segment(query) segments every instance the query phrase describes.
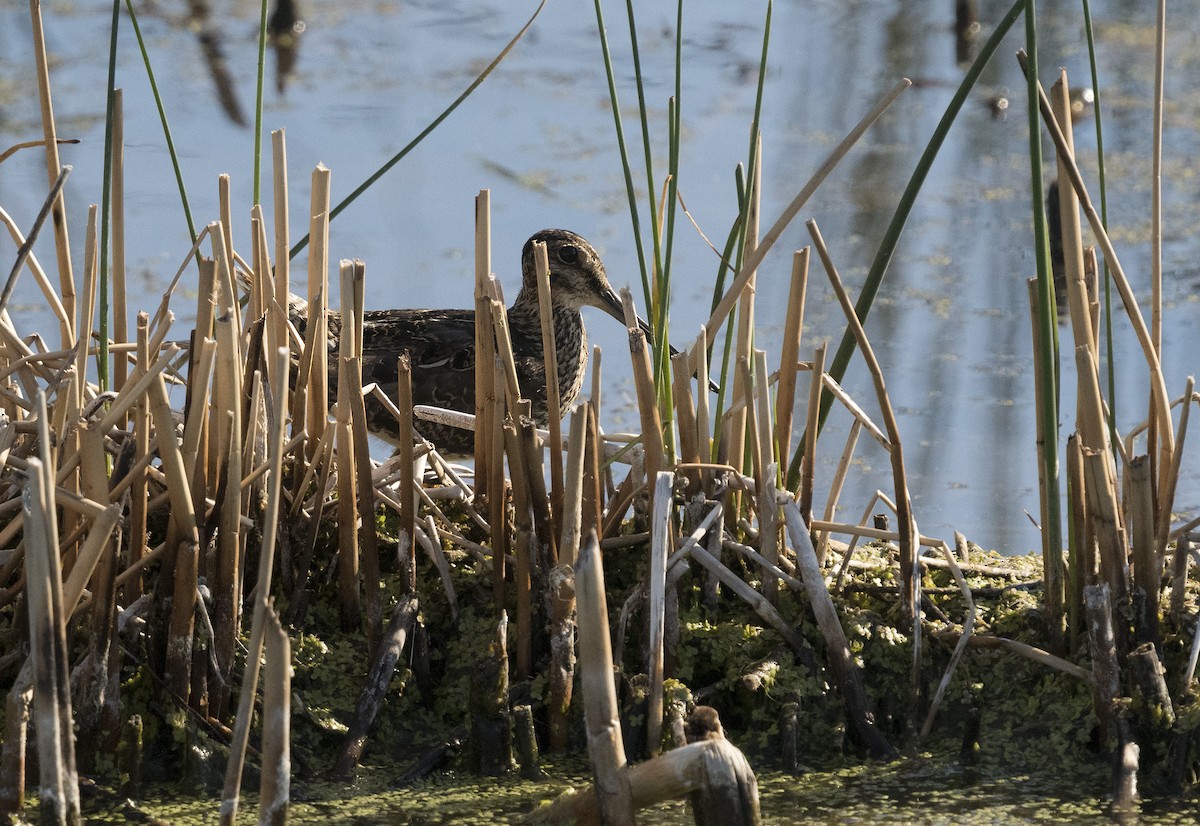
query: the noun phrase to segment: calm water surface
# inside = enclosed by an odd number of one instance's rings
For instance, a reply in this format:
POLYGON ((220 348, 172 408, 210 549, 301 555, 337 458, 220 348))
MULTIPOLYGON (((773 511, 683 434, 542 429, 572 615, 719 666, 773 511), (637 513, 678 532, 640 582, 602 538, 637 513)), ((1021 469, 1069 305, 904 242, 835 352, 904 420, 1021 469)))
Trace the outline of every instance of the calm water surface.
MULTIPOLYGON (((922 194, 867 325, 899 416, 921 532, 948 538, 957 529, 984 546, 1018 554, 1037 548, 1037 498, 1026 278, 1033 274, 1023 82, 1012 53, 1024 43, 1018 27, 984 75, 985 88, 964 110, 922 194), (986 98, 1007 88, 1013 91, 1009 118, 993 118, 986 98)), ((495 267, 511 296, 516 291, 519 247, 533 231, 550 225, 576 229, 601 248, 614 284, 638 284, 635 255, 592 4, 555 0, 493 76, 420 147, 332 224, 331 259, 361 257, 367 261, 368 307, 467 306, 472 294, 473 197, 482 187, 492 190, 495 267)), ((764 107, 764 225, 769 225, 856 120, 903 75, 917 81, 811 200, 761 268, 757 296, 758 342, 776 364, 792 251, 809 242, 802 220, 816 218, 848 287, 857 292, 900 193, 963 71, 954 58, 953 3, 783 2, 776 3, 764 107)), ((287 130, 293 238, 306 231, 310 170, 321 161, 332 169, 335 203, 419 132, 502 47, 533 9, 533 3, 354 1, 300 6, 307 28, 287 91, 267 90, 265 126, 287 130)), ((747 155, 765 4, 691 1, 685 14, 680 190, 695 220, 713 239, 723 239, 735 210, 734 166, 747 155)), ((1200 277, 1195 158, 1200 147, 1200 98, 1196 89, 1200 8, 1187 2, 1171 5, 1164 164, 1164 366, 1170 392, 1177 396, 1200 360, 1195 320, 1200 277)), ((224 114, 184 3, 142 4, 141 18, 199 224, 216 218, 217 174, 229 171, 239 216, 234 245, 247 255, 253 133, 224 114)), ((1152 3, 1093 2, 1105 99, 1111 222, 1122 260, 1140 296, 1149 292, 1149 160, 1153 47, 1152 3)), ((190 245, 154 105, 127 18, 123 17, 117 83, 125 89, 131 309, 152 309, 190 245)), ((72 239, 80 261, 87 204, 100 200, 109 4, 83 0, 44 6, 60 135, 82 140, 61 153, 75 169, 67 188, 72 239)), ((0 146, 40 137, 26 7, 11 3, 0 10, 0 146)), ((667 98, 673 93, 675 4, 636 4, 658 176, 665 175, 667 98)), ((672 324, 675 343, 687 343, 707 314, 717 260, 685 222, 677 230, 672 324)), ((213 2, 213 21, 235 94, 244 113, 253 111, 258 5, 213 2)), ((1043 81, 1061 64, 1077 84, 1087 85, 1087 61, 1077 3, 1040 3, 1043 81)), ((636 428, 623 329, 597 313, 589 317, 592 339, 605 348, 605 428, 636 428)), ((40 155, 24 151, 0 166, 0 205, 27 228, 41 204, 46 178, 40 155)), ((1145 393, 1140 354, 1128 325, 1118 321, 1119 427, 1125 432, 1143 418, 1145 393)), ((892 492, 887 458, 864 438, 838 517, 857 520, 875 488, 892 492)), ((803 356, 845 326, 821 269, 813 266, 803 356)), ((634 92, 623 3, 606 7, 627 127, 634 128, 634 92)), ((22 332, 53 329, 31 280, 24 277, 16 296, 22 332)), ((1176 509, 1194 513, 1200 505, 1200 473, 1194 449, 1187 455, 1176 509)), ((833 417, 819 449, 826 487, 848 426, 844 415, 833 417)), ((849 391, 877 418, 869 377, 858 358, 845 379, 849 391)), ((1084 122, 1076 144, 1093 169, 1095 135, 1084 122)), ((192 295, 181 294, 173 305, 182 322, 190 318, 192 295)), ((984 3, 984 37, 1002 9, 984 3)), ((43 263, 54 259, 45 239, 37 247, 43 263)), ((14 248, 5 238, 0 260, 10 261, 14 248)))

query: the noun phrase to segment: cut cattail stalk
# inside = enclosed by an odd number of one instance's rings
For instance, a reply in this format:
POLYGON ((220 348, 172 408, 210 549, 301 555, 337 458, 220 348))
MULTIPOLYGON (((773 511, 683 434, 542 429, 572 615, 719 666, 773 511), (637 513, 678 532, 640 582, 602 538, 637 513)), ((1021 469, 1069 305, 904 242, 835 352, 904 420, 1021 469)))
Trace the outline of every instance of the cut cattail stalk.
POLYGON ((794 253, 788 304, 784 327, 784 338, 781 351, 779 379, 777 387, 775 441, 781 461, 791 455, 790 445, 795 397, 797 366, 802 338, 806 291, 810 253, 808 246, 794 253))
POLYGON ((557 364, 557 350, 552 311, 549 267, 546 246, 541 242, 535 242, 533 251, 538 284, 539 316, 545 365, 547 409, 550 435, 548 443, 550 449, 551 509, 556 534, 561 528, 562 518, 560 514, 563 500, 563 468, 560 393, 557 364))
MULTIPOLYGON (((756 416, 755 427, 760 457, 761 478, 758 488, 757 506, 760 530, 760 548, 763 555, 771 564, 777 564, 780 553, 778 507, 776 500, 778 465, 775 460, 770 400, 768 386, 766 355, 763 350, 754 350, 755 366, 754 388, 757 401, 755 407, 756 416)), ((773 602, 778 596, 778 586, 776 580, 770 578, 763 583, 766 594, 773 602)))
POLYGON ((290 752, 290 697, 291 653, 289 639, 275 611, 271 610, 269 616, 269 629, 265 637, 265 662, 263 700, 263 747, 259 802, 259 823, 271 826, 286 826, 290 792, 291 765, 290 752))
POLYGON ((398 414, 398 441, 400 513, 400 523, 398 527, 398 555, 407 559, 408 571, 406 586, 408 593, 416 593, 416 557, 413 542, 415 527, 415 512, 414 491, 421 481, 415 478, 412 410, 411 367, 408 352, 401 355, 398 361, 397 400, 398 414))
POLYGON ((311 360, 311 370, 300 374, 307 384, 307 407, 305 428, 313 439, 319 439, 325 430, 328 414, 328 333, 326 315, 326 303, 329 292, 328 263, 329 202, 330 194, 330 171, 322 164, 318 164, 312 175, 308 267, 309 324, 306 336, 306 354, 311 360), (318 303, 316 307, 311 304, 315 299, 318 303))
POLYGON ((798 498, 802 515, 807 522, 811 523, 814 487, 816 442, 819 431, 818 425, 821 396, 828 344, 821 344, 815 349, 810 375, 810 385, 806 419, 804 452, 801 465, 799 494, 798 498))
POLYGON ((634 824, 634 818, 629 781, 625 768, 626 762, 617 703, 602 562, 597 536, 592 532, 580 551, 575 578, 579 617, 579 641, 580 665, 589 753, 596 782, 596 794, 603 822, 609 824, 634 824))
POLYGON ((270 346, 267 352, 274 352, 271 348, 287 346, 290 336, 286 307, 282 305, 290 294, 290 259, 289 208, 286 139, 285 129, 281 128, 271 132, 272 150, 274 257, 274 283, 273 294, 277 300, 272 302, 267 309, 269 322, 274 334, 269 338, 270 346))
POLYGON ((629 324, 630 317, 636 318, 631 293, 627 287, 620 290, 628 328, 629 344, 642 431, 643 445, 646 451, 645 468, 648 477, 667 467, 662 438, 662 427, 657 404, 657 394, 654 387, 653 370, 645 335, 635 323, 629 324))
POLYGON ((1162 575, 1162 561, 1158 554, 1155 533, 1157 520, 1153 507, 1153 496, 1149 456, 1144 455, 1135 457, 1127 468, 1126 506, 1129 510, 1129 534, 1134 587, 1141 589, 1145 601, 1144 626, 1138 628, 1138 640, 1158 641, 1159 609, 1159 597, 1162 575))
POLYGON ((491 324, 489 279, 491 275, 491 261, 490 190, 482 189, 475 199, 475 345, 476 361, 475 382, 475 418, 482 426, 475 431, 476 496, 487 501, 491 476, 492 438, 490 427, 493 417, 490 405, 496 394, 493 385, 494 375, 490 367, 494 358, 495 339, 491 324))
POLYGON ((655 477, 653 495, 650 561, 648 577, 649 645, 649 660, 647 670, 649 681, 646 732, 648 753, 653 758, 661 752, 663 710, 665 590, 668 546, 672 532, 671 507, 675 475, 668 471, 659 471, 655 477))

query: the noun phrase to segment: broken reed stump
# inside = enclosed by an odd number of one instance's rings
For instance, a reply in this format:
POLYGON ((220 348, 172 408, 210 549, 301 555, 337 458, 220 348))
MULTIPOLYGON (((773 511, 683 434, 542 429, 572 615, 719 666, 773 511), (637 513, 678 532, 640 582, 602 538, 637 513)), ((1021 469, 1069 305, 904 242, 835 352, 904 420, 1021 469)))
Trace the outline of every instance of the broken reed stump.
POLYGON ((378 711, 407 639, 416 621, 418 602, 415 596, 407 596, 402 598, 394 609, 380 644, 380 648, 359 698, 354 717, 350 724, 333 771, 335 778, 349 779, 360 761, 366 742, 368 731, 378 711))
POLYGON ((826 643, 826 648, 834 678, 845 700, 848 714, 857 733, 867 747, 873 760, 894 760, 898 754, 875 725, 869 710, 859 671, 853 660, 840 622, 820 569, 808 530, 797 504, 789 500, 784 509, 786 521, 813 612, 826 643))
POLYGON ((507 613, 502 610, 494 637, 489 641, 486 652, 477 664, 471 677, 468 702, 470 733, 470 767, 475 773, 488 776, 499 776, 512 770, 514 763, 511 724, 509 710, 509 669, 507 651, 507 636, 508 622, 507 613))

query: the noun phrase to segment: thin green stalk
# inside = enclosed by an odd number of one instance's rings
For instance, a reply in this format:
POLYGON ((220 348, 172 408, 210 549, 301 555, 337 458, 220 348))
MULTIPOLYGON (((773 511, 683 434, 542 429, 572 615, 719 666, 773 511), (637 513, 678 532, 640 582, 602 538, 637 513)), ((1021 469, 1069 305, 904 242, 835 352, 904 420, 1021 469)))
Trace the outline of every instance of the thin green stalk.
POLYGON ((260 186, 264 88, 266 36, 268 15, 268 0, 261 1, 256 88, 256 97, 253 162, 253 205, 260 205, 260 186))
MULTIPOLYGON (((658 279, 663 267, 662 253, 655 196, 659 188, 655 185, 648 119, 648 108, 645 98, 636 25, 632 0, 626 0, 626 10, 630 33, 631 49, 641 128, 648 197, 649 219, 653 253, 653 272, 648 272, 643 261, 638 261, 642 266, 642 276, 647 312, 653 319, 654 295, 654 285, 658 279)), ((613 97, 614 108, 617 100, 613 97)), ((635 227, 635 232, 640 232, 639 228, 635 227)))
MULTIPOLYGON (((125 0, 125 5, 130 17, 146 70, 148 79, 163 128, 164 136, 179 190, 189 235, 193 244, 195 244, 197 236, 179 160, 171 133, 169 123, 150 60, 148 51, 139 26, 137 16, 132 4, 132 0, 125 0)), ((200 258, 200 252, 196 251, 197 263, 200 258)))
POLYGON ((1050 264, 1044 198, 1039 99, 1035 0, 1025 0, 1026 49, 1028 56, 1028 93, 1029 149, 1034 237, 1037 263, 1039 351, 1035 356, 1042 365, 1044 398, 1041 406, 1042 418, 1044 489, 1046 524, 1042 525, 1043 550, 1047 553, 1058 553, 1062 547, 1060 471, 1058 437, 1059 386, 1057 325, 1055 316, 1056 302, 1050 264))
MULTIPOLYGON (((1082 0, 1082 4, 1089 59, 1090 74, 1093 93, 1093 111, 1096 134, 1096 145, 1101 224, 1107 229, 1107 196, 1102 121, 1101 90, 1098 72, 1092 21, 1089 0, 1082 0)), ((1115 426, 1117 405, 1115 381, 1115 362, 1112 320, 1112 286, 1107 259, 1103 260, 1104 313, 1104 324, 1106 348, 1108 405, 1108 419, 1110 430, 1110 440, 1115 448, 1118 437, 1115 426)))
POLYGON ((611 108, 613 113, 619 156, 621 160, 633 229, 633 238, 643 285, 645 306, 650 307, 649 279, 641 233, 636 191, 634 187, 631 168, 624 133, 612 62, 600 0, 595 0, 594 4, 596 12, 599 37, 609 91, 611 108))
POLYGON ((98 293, 99 338, 96 362, 99 387, 102 393, 109 388, 109 372, 108 368, 109 348, 109 248, 111 201, 113 126, 115 102, 115 77, 119 24, 120 0, 113 0, 110 34, 107 86, 101 210, 100 218, 98 293))
MULTIPOLYGON (((1014 4, 999 22, 960 84, 917 164, 883 237, 855 307, 856 314, 864 325, 921 188, 955 120, 987 65, 1023 10, 1025 0, 1015 0, 1014 4)), ((828 371, 834 380, 841 382, 856 345, 850 330, 846 330, 828 371)), ((805 441, 802 436, 788 466, 787 486, 795 490, 799 484, 799 472, 805 441)), ((833 402, 833 396, 827 391, 822 394, 818 423, 818 428, 823 426, 833 402)))
MULTIPOLYGON (((333 220, 371 186, 423 141, 433 131, 475 91, 523 37, 546 5, 547 0, 540 0, 539 4, 525 24, 501 51, 458 97, 413 139, 330 211, 329 220, 333 220)), ((289 259, 295 258, 309 243, 310 239, 307 233, 289 250, 289 259)))

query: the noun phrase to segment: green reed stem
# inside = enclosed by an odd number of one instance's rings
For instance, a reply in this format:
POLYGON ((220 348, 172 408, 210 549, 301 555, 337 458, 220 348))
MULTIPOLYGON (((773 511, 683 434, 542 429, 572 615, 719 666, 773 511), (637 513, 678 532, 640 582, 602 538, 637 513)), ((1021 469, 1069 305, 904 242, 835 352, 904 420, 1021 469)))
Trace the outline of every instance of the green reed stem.
POLYGON ((115 103, 115 84, 116 60, 119 26, 120 0, 113 0, 110 33, 108 71, 107 77, 105 131, 100 220, 98 289, 99 340, 96 360, 98 383, 101 393, 109 388, 109 322, 110 311, 109 286, 109 239, 110 235, 113 139, 113 123, 115 103))
MULTIPOLYGON (((131 0, 124 0, 133 27, 162 126, 166 144, 174 172, 191 241, 195 244, 197 236, 181 168, 160 92, 157 84, 147 48, 139 26, 138 19, 131 0)), ((200 252, 196 251, 197 263, 200 259, 200 252)))
POLYGON ((252 205, 260 205, 260 187, 264 90, 266 37, 268 16, 268 0, 262 0, 260 12, 260 26, 258 44, 258 52, 256 86, 256 95, 253 160, 253 196, 252 205))
MULTIPOLYGON (((865 322, 921 188, 955 120, 987 65, 1023 10, 1025 0, 1015 0, 1014 4, 996 26, 963 79, 933 133, 900 199, 892 219, 883 236, 855 307, 860 322, 865 322)), ((828 372, 836 381, 841 381, 857 344, 850 330, 846 330, 828 372)), ((793 490, 798 488, 800 467, 805 441, 803 436, 789 463, 786 485, 793 490)), ((826 390, 822 395, 818 423, 819 430, 823 426, 833 402, 833 396, 826 390)))
POLYGON ((1025 0, 1026 49, 1028 56, 1028 87, 1029 150, 1033 223, 1039 297, 1037 315, 1039 352, 1034 355, 1041 364, 1043 377, 1042 402, 1043 474, 1046 524, 1042 525, 1043 550, 1047 553, 1058 553, 1062 546, 1060 470, 1058 436, 1059 383, 1056 302, 1050 263, 1044 197, 1038 74, 1035 0, 1025 0))

